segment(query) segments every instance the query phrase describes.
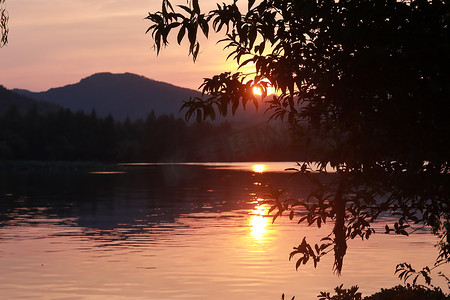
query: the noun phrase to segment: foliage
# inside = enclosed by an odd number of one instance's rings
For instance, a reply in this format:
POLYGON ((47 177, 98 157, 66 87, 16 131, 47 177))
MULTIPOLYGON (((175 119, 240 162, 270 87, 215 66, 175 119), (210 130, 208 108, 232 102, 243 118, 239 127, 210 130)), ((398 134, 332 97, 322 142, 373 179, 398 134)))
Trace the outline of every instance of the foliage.
POLYGON ((335 294, 331 296, 329 292, 322 292, 317 296, 319 300, 393 300, 445 300, 450 299, 450 297, 444 294, 441 289, 437 288, 432 289, 421 286, 410 286, 412 285, 403 286, 399 285, 389 289, 381 289, 381 291, 369 296, 362 298, 362 294, 358 290, 358 286, 354 286, 349 289, 344 289, 342 284, 335 288, 335 294))
POLYGON ((336 295, 330 296, 330 292, 322 292, 317 296, 319 300, 361 300, 361 293, 356 291, 358 291, 358 286, 353 286, 349 289, 344 289, 342 284, 339 286, 335 288, 336 295))
POLYGON ((100 119, 94 112, 90 114, 74 113, 69 110, 63 110, 45 115, 38 113, 35 107, 22 116, 14 106, 9 109, 4 115, 0 115, 0 159, 4 160, 71 161, 131 162, 136 161, 143 162, 154 162, 181 159, 189 159, 194 157, 196 147, 200 146, 206 139, 229 134, 232 130, 231 125, 226 123, 217 125, 205 124, 189 126, 181 119, 177 119, 172 116, 163 115, 156 117, 154 113, 149 114, 146 120, 117 122, 110 116, 100 119), (184 154, 182 158, 177 157, 184 154))
MULTIPOLYGON (((395 272, 396 274, 398 273, 399 278, 405 282, 405 284, 408 279, 413 278, 412 283, 413 286, 416 286, 418 280, 421 276, 424 280, 426 285, 429 286, 434 287, 431 282, 432 280, 431 275, 431 271, 442 264, 446 263, 446 259, 439 259, 439 257, 434 267, 430 269, 428 266, 424 267, 421 271, 417 271, 413 269, 411 265, 407 263, 401 263, 397 265, 395 272)), ((448 286, 450 289, 450 279, 446 275, 439 271, 438 275, 446 280, 448 286)), ((442 252, 441 254, 440 256, 442 256, 442 252)))
POLYGON ((9 15, 4 6, 5 0, 0 0, 0 48, 7 44, 8 40, 8 31, 9 33, 8 24, 9 15))
POLYGON ((379 292, 367 297, 364 297, 364 300, 426 300, 446 300, 450 299, 450 296, 446 296, 439 288, 430 289, 419 286, 399 286, 401 285, 388 289, 383 289, 379 292))
POLYGON ((162 0, 162 10, 147 16, 152 25, 147 29, 151 34, 158 52, 168 44, 170 33, 177 30, 177 42, 181 43, 187 32, 190 53, 195 61, 200 53, 199 32, 208 37, 211 29, 224 35, 223 42, 230 55, 241 67, 253 63, 255 73, 227 72, 203 80, 203 98, 192 98, 184 104, 187 119, 195 116, 197 120, 214 119, 217 114, 225 115, 250 102, 256 102, 251 90, 253 85, 259 85, 265 94, 267 85, 273 86, 278 92, 269 99, 271 118, 279 118, 289 123, 296 139, 311 154, 304 164, 298 164, 298 173, 308 177, 315 186, 308 199, 283 199, 281 192, 273 194, 275 219, 288 210, 290 219, 298 216, 300 222, 320 227, 324 222, 334 222, 334 228, 320 245, 311 245, 305 240, 291 253, 291 257, 299 257, 297 267, 312 259, 315 265, 325 253, 334 252, 334 271, 341 273, 348 240, 356 238, 367 239, 376 231, 370 225, 385 212, 399 218, 394 226, 386 225, 386 232, 407 235, 427 225, 439 236, 439 254, 435 266, 450 262, 449 230, 450 204, 449 165, 450 119, 447 114, 450 95, 450 2, 442 0, 277 0, 247 1, 246 9, 242 12, 236 1, 231 4, 217 4, 217 9, 205 13, 201 11, 198 0, 188 1, 188 5, 178 5, 175 10, 168 0, 162 0), (327 166, 334 168, 334 174, 327 174, 327 166))
MULTIPOLYGON (((285 296, 283 292, 281 299, 281 300, 285 300, 285 296)), ((290 299, 293 300, 295 299, 295 296, 294 296, 290 299)))
POLYGON ((140 162, 233 161, 252 160, 279 160, 294 155, 288 146, 288 142, 279 138, 282 129, 263 124, 237 130, 228 122, 212 124, 206 122, 199 124, 186 124, 181 118, 165 115, 156 116, 152 111, 145 120, 117 122, 110 116, 103 118, 97 117, 95 111, 90 114, 74 113, 69 110, 49 110, 39 102, 34 108, 30 102, 20 107, 13 105, 4 113, 0 112, 0 160, 33 160, 42 161, 57 160, 61 161, 140 162), (277 152, 272 151, 276 146, 277 152))

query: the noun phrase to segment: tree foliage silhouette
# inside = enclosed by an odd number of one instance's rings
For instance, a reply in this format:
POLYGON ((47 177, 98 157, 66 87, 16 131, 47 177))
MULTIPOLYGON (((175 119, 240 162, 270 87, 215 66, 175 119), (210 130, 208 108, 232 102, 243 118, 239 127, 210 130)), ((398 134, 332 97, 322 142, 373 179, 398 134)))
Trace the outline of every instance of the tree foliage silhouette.
POLYGON ((9 16, 5 7, 4 6, 5 0, 0 0, 0 48, 7 44, 8 40, 8 31, 9 33, 8 24, 9 16))
POLYGON ((110 116, 103 118, 99 118, 94 111, 89 114, 78 112, 74 113, 67 109, 47 114, 41 114, 35 106, 25 113, 21 113, 19 108, 13 105, 4 114, 0 114, 0 161, 87 161, 110 162, 160 162, 182 160, 191 161, 197 156, 196 149, 202 146, 207 138, 228 137, 233 131, 230 123, 214 124, 205 123, 188 126, 183 119, 165 115, 156 116, 152 111, 146 121, 139 120, 122 122, 116 121, 110 116))
POLYGON ((316 265, 326 253, 334 251, 334 270, 339 274, 342 270, 348 240, 358 237, 366 239, 376 231, 370 225, 385 212, 399 218, 395 225, 386 225, 386 232, 406 235, 418 226, 430 226, 439 237, 439 254, 435 266, 450 262, 449 235, 449 156, 450 126, 447 107, 450 99, 450 2, 442 0, 278 0, 248 1, 244 9, 237 2, 218 4, 216 9, 204 13, 196 0, 175 7, 167 0, 163 0, 161 11, 148 14, 149 28, 157 53, 169 43, 171 32, 179 44, 187 37, 189 52, 195 62, 200 52, 199 35, 209 38, 211 30, 221 35, 229 55, 239 66, 254 65, 255 73, 227 72, 203 80, 203 98, 192 98, 183 105, 187 118, 196 117, 197 121, 235 112, 237 108, 251 102, 257 103, 252 91, 254 85, 258 85, 266 97, 268 84, 279 92, 269 99, 271 118, 285 120, 301 145, 312 154, 296 170, 309 178, 315 187, 307 199, 294 200, 284 199, 281 192, 273 192, 275 219, 288 209, 290 218, 299 217, 299 221, 320 227, 324 222, 334 221, 334 228, 320 245, 311 245, 304 239, 290 255, 297 258, 297 267, 311 260, 316 265), (327 165, 336 171, 322 180, 327 165))

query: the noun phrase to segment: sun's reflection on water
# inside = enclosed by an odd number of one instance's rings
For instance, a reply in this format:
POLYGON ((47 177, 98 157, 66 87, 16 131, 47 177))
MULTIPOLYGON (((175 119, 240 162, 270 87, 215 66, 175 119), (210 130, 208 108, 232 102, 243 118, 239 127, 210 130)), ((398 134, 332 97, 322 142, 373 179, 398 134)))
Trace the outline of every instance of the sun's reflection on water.
POLYGON ((257 173, 261 173, 266 170, 266 166, 263 164, 256 164, 252 166, 253 171, 257 173))
POLYGON ((270 218, 267 217, 269 207, 264 204, 257 204, 251 212, 251 216, 249 220, 251 231, 250 235, 253 240, 259 243, 265 242, 265 237, 267 234, 268 229, 267 228, 270 222, 270 218))

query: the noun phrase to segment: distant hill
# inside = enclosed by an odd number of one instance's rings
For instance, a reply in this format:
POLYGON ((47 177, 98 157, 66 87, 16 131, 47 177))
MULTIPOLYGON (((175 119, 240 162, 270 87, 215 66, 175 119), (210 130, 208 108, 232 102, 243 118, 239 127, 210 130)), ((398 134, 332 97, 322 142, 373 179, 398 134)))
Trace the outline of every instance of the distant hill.
POLYGON ((153 109, 157 115, 164 114, 172 114, 177 117, 183 115, 179 111, 183 101, 188 99, 192 96, 199 96, 200 92, 193 90, 174 86, 170 84, 149 79, 143 76, 129 73, 120 74, 104 73, 97 73, 81 80, 80 82, 56 88, 43 92, 32 92, 25 90, 15 89, 16 92, 29 97, 35 100, 51 102, 60 105, 73 111, 83 111, 89 114, 94 108, 98 116, 104 117, 110 114, 117 120, 125 120, 128 116, 132 121, 141 118, 145 118, 153 109))
POLYGON ((28 97, 7 89, 0 85, 0 115, 2 115, 10 109, 10 107, 14 105, 17 109, 20 114, 25 114, 31 109, 35 106, 38 113, 45 114, 56 112, 62 108, 61 106, 43 101, 34 101, 28 97))
MULTIPOLYGON (((81 80, 77 83, 51 89, 44 92, 31 92, 27 90, 17 89, 13 91, 38 101, 47 101, 75 111, 83 111, 88 114, 94 109, 99 117, 104 117, 110 114, 117 120, 124 120, 128 117, 131 121, 140 118, 145 118, 153 110, 156 115, 172 114, 176 117, 184 117, 184 112, 179 111, 182 103, 191 97, 200 96, 200 92, 190 89, 178 87, 170 84, 149 79, 143 76, 130 73, 117 74, 107 73, 97 73, 81 80)), ((265 107, 256 112, 252 106, 244 112, 238 112, 233 121, 244 123, 257 123, 267 119, 263 114, 265 107)))

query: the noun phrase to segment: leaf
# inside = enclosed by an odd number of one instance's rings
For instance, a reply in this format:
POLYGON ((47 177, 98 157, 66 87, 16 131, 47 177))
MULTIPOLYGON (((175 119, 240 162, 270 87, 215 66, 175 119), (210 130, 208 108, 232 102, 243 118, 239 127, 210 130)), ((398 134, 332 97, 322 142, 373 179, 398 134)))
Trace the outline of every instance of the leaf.
POLYGON ((187 28, 188 30, 188 37, 190 44, 190 49, 192 53, 194 51, 192 51, 195 46, 196 41, 197 37, 197 26, 192 24, 187 28))
POLYGON ((279 215, 280 217, 280 212, 279 211, 273 216, 272 220, 272 224, 275 222, 278 217, 279 215))
POLYGON ((173 7, 170 2, 171 1, 165 0, 164 3, 168 6, 166 7, 170 7, 168 8, 173 12, 174 11, 173 7))
POLYGON ((177 6, 184 10, 190 14, 192 14, 192 10, 188 7, 183 5, 179 5, 177 6))
POLYGON ((202 110, 198 109, 196 111, 196 120, 199 124, 202 120, 202 110))
POLYGON ((322 251, 326 249, 327 248, 333 244, 331 243, 327 243, 329 244, 323 244, 320 246, 320 250, 322 251))
POLYGON ((209 26, 207 21, 202 19, 203 20, 199 20, 199 25, 202 30, 202 31, 206 38, 208 38, 209 30, 209 26))
POLYGON ((305 217, 300 218, 298 222, 298 224, 302 223, 304 221, 309 217, 307 216, 303 216, 305 217))
POLYGON ((200 14, 200 9, 198 0, 192 0, 193 8, 193 12, 197 14, 200 14))
POLYGON ((255 0, 249 0, 248 3, 248 10, 250 11, 255 2, 255 0))
POLYGON ((254 58, 249 58, 251 59, 248 59, 239 64, 239 68, 240 68, 248 64, 249 63, 254 61, 254 58))
POLYGON ((398 232, 402 235, 409 236, 408 232, 405 231, 405 230, 401 230, 398 232))
POLYGON ((194 47, 193 49, 193 53, 192 51, 194 62, 197 59, 199 51, 199 46, 201 45, 197 42, 194 47))
POLYGON ((259 54, 262 55, 264 51, 265 47, 265 41, 263 41, 259 46, 258 51, 259 49, 259 54))
POLYGON ((289 219, 292 220, 294 216, 294 212, 295 211, 291 210, 289 215, 289 219))
POLYGON ((178 44, 181 44, 181 42, 185 34, 186 28, 185 26, 182 26, 179 31, 177 36, 177 40, 178 44))
POLYGON ((301 257, 303 258, 298 259, 296 263, 296 270, 298 270, 298 269, 302 263, 307 263, 303 261, 305 257, 301 257))
POLYGON ((254 27, 250 29, 248 33, 247 39, 249 43, 249 49, 252 49, 255 41, 257 37, 257 32, 256 27, 255 29, 254 27))
POLYGON ((279 206, 277 205, 273 205, 269 210, 268 212, 269 214, 279 206))

